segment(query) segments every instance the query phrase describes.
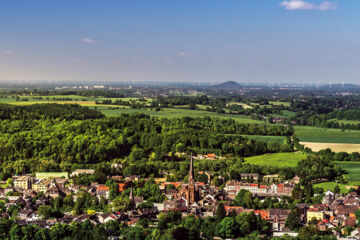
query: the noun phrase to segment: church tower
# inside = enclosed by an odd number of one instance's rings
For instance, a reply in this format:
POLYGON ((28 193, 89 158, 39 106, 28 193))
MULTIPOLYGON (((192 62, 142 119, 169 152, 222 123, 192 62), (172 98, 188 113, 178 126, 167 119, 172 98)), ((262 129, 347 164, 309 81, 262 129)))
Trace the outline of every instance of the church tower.
POLYGON ((190 166, 188 182, 188 189, 187 196, 188 206, 192 205, 196 201, 195 192, 195 182, 194 178, 193 163, 193 159, 191 155, 190 166))
POLYGON ((134 196, 133 191, 132 185, 131 188, 129 196, 129 200, 130 204, 129 208, 132 210, 135 209, 136 205, 134 196))

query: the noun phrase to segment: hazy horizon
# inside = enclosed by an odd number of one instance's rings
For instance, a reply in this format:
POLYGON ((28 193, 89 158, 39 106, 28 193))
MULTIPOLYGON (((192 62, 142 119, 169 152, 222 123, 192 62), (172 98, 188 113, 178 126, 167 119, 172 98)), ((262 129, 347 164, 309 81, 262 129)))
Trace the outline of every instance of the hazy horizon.
POLYGON ((359 84, 360 65, 359 16, 360 2, 353 0, 344 1, 300 0, 225 0, 185 0, 177 1, 161 0, 103 1, 97 0, 29 1, 21 0, 15 1, 5 0, 0 2, 0 82, 7 83, 14 81, 38 82, 75 81, 102 81, 181 82, 190 83, 194 82, 213 83, 232 81, 243 83, 306 83, 310 84, 343 83, 352 83, 359 84))

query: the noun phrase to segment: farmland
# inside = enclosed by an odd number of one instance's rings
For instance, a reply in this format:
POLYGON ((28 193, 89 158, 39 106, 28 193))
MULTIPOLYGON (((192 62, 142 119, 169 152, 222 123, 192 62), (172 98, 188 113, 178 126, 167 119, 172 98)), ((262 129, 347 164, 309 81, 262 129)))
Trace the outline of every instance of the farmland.
POLYGON ((300 161, 305 158, 306 158, 306 155, 301 153, 275 153, 273 154, 267 154, 251 157, 245 158, 245 162, 256 165, 268 165, 280 167, 295 167, 299 161, 300 161))
POLYGON ((160 111, 151 110, 147 109, 134 109, 122 107, 117 108, 113 108, 106 106, 97 107, 97 109, 103 113, 108 116, 116 116, 123 113, 142 113, 147 114, 151 116, 162 118, 174 118, 179 117, 177 118, 186 117, 215 117, 221 119, 230 119, 230 118, 242 123, 263 123, 262 121, 250 119, 248 116, 240 115, 220 114, 212 112, 201 110, 195 110, 175 108, 165 108, 160 111))
POLYGON ((330 143, 347 143, 360 144, 360 130, 347 130, 343 131, 340 129, 323 128, 315 127, 300 126, 296 126, 294 128, 297 136, 301 142, 307 142, 330 143))
POLYGON ((341 120, 335 119, 331 119, 328 121, 338 122, 340 124, 360 124, 360 121, 358 120, 347 120, 343 119, 341 120))
POLYGON ((277 105, 288 106, 286 107, 290 106, 291 103, 289 102, 273 101, 270 101, 269 104, 273 105, 277 105))
POLYGON ((341 168, 347 172, 344 176, 344 177, 347 182, 346 184, 340 184, 333 182, 327 182, 316 184, 315 183, 314 187, 320 187, 324 189, 325 191, 329 190, 333 190, 336 185, 339 185, 340 188, 342 193, 347 193, 350 188, 353 187, 355 188, 356 186, 360 185, 360 162, 337 162, 341 167, 341 168))
POLYGON ((360 150, 360 144, 342 143, 331 143, 309 142, 300 142, 300 144, 304 145, 304 146, 309 148, 316 152, 324 149, 329 148, 334 152, 348 152, 346 153, 359 152, 360 150))
POLYGON ((347 174, 344 175, 346 182, 347 180, 350 185, 356 185, 360 184, 360 162, 337 162, 341 167, 343 170, 347 171, 347 174))
MULTIPOLYGON (((20 97, 20 101, 16 101, 15 97, 0 98, 0 103, 5 103, 17 105, 27 105, 45 103, 73 104, 77 104, 99 110, 107 116, 117 116, 124 113, 128 114, 133 113, 142 113, 147 114, 151 116, 162 118, 189 117, 214 117, 222 119, 227 119, 232 118, 238 122, 245 123, 263 123, 262 121, 250 119, 249 117, 244 115, 240 115, 220 114, 203 110, 194 110, 179 108, 164 108, 159 111, 148 109, 132 109, 127 106, 123 106, 96 104, 95 102, 96 100, 101 101, 106 98, 92 98, 72 95, 66 96, 58 95, 48 97, 42 97, 42 99, 37 99, 30 97, 20 97), (71 99, 73 100, 66 100, 71 99)), ((126 101, 133 100, 137 100, 137 98, 119 98, 121 100, 126 101)), ((151 102, 151 99, 145 99, 149 102, 151 102)), ((112 98, 112 100, 116 100, 117 98, 112 98)))

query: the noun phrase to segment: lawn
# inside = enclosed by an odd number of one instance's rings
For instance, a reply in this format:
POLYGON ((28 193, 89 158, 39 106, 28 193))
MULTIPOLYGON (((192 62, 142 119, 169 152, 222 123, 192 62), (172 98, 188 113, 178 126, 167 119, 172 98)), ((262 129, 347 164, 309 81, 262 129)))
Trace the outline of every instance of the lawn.
POLYGON ((343 131, 340 129, 321 128, 317 127, 297 126, 294 127, 295 133, 302 143, 303 142, 307 142, 340 143, 351 143, 360 144, 360 131, 358 130, 350 130, 343 131))
POLYGON ((313 187, 317 187, 325 189, 323 190, 325 191, 329 191, 327 190, 333 191, 335 186, 338 185, 339 185, 341 192, 342 193, 348 193, 348 189, 345 184, 341 184, 333 182, 324 182, 322 183, 314 184, 313 187))
POLYGON ((245 158, 245 162, 256 165, 268 165, 280 167, 295 167, 299 161, 300 161, 305 158, 306 158, 306 154, 298 153, 293 153, 295 152, 291 153, 281 153, 267 154, 251 157, 245 158))

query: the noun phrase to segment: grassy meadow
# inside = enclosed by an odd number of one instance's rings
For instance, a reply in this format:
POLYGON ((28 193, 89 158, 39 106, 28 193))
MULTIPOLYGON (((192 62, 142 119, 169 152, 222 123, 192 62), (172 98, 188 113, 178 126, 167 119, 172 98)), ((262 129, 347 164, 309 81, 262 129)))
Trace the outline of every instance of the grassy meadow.
MULTIPOLYGON (((41 100, 36 97, 20 96, 20 101, 16 101, 16 97, 9 96, 6 98, 4 97, 0 98, 0 103, 4 103, 18 105, 27 105, 45 103, 72 104, 78 104, 82 106, 86 106, 100 111, 107 116, 116 116, 125 113, 129 114, 132 113, 142 113, 147 114, 151 116, 162 118, 188 117, 206 117, 204 116, 215 117, 221 119, 228 119, 232 118, 238 122, 245 123, 264 123, 263 121, 255 120, 249 118, 248 116, 242 115, 218 114, 218 113, 201 110, 203 106, 201 105, 199 110, 194 110, 179 108, 165 108, 158 111, 153 110, 149 109, 132 109, 127 106, 105 105, 100 104, 96 104, 95 101, 101 101, 107 99, 99 97, 97 98, 91 97, 87 97, 72 95, 56 95, 54 96, 43 96, 41 100), (73 99, 71 100, 65 100, 67 99, 73 99), (23 100, 28 99, 25 101, 23 100)), ((139 98, 112 98, 113 101, 117 99, 125 101, 133 100, 137 100, 139 98)), ((153 99, 146 99, 149 104, 153 99)))
POLYGON ((333 190, 336 185, 339 185, 340 188, 342 193, 347 193, 350 188, 353 187, 360 185, 360 162, 337 162, 341 167, 341 168, 347 172, 344 176, 344 177, 347 182, 346 184, 341 184, 333 182, 327 182, 316 184, 315 183, 314 187, 322 187, 325 191, 329 190, 333 190))
POLYGON ((340 124, 350 124, 355 125, 360 124, 360 121, 358 120, 347 120, 343 119, 341 120, 335 119, 331 119, 328 121, 337 122, 340 124))
POLYGON ((337 162, 341 167, 343 170, 347 171, 347 174, 344 175, 345 179, 348 183, 350 185, 360 185, 360 162, 337 162))
POLYGON ((349 187, 348 187, 344 184, 340 184, 333 182, 324 182, 322 183, 314 184, 313 187, 317 187, 325 189, 323 190, 325 191, 329 191, 327 190, 333 191, 336 185, 339 185, 341 192, 342 193, 348 193, 349 187))
POLYGON ((350 130, 342 131, 341 129, 321 128, 317 127, 299 126, 295 126, 294 128, 297 136, 301 142, 307 142, 330 143, 347 143, 360 144, 360 130, 350 130))
POLYGON ((245 162, 250 164, 259 165, 268 165, 280 167, 295 167, 299 161, 304 160, 302 159, 306 158, 306 154, 298 153, 293 153, 279 153, 267 154, 256 156, 245 158, 245 162))

